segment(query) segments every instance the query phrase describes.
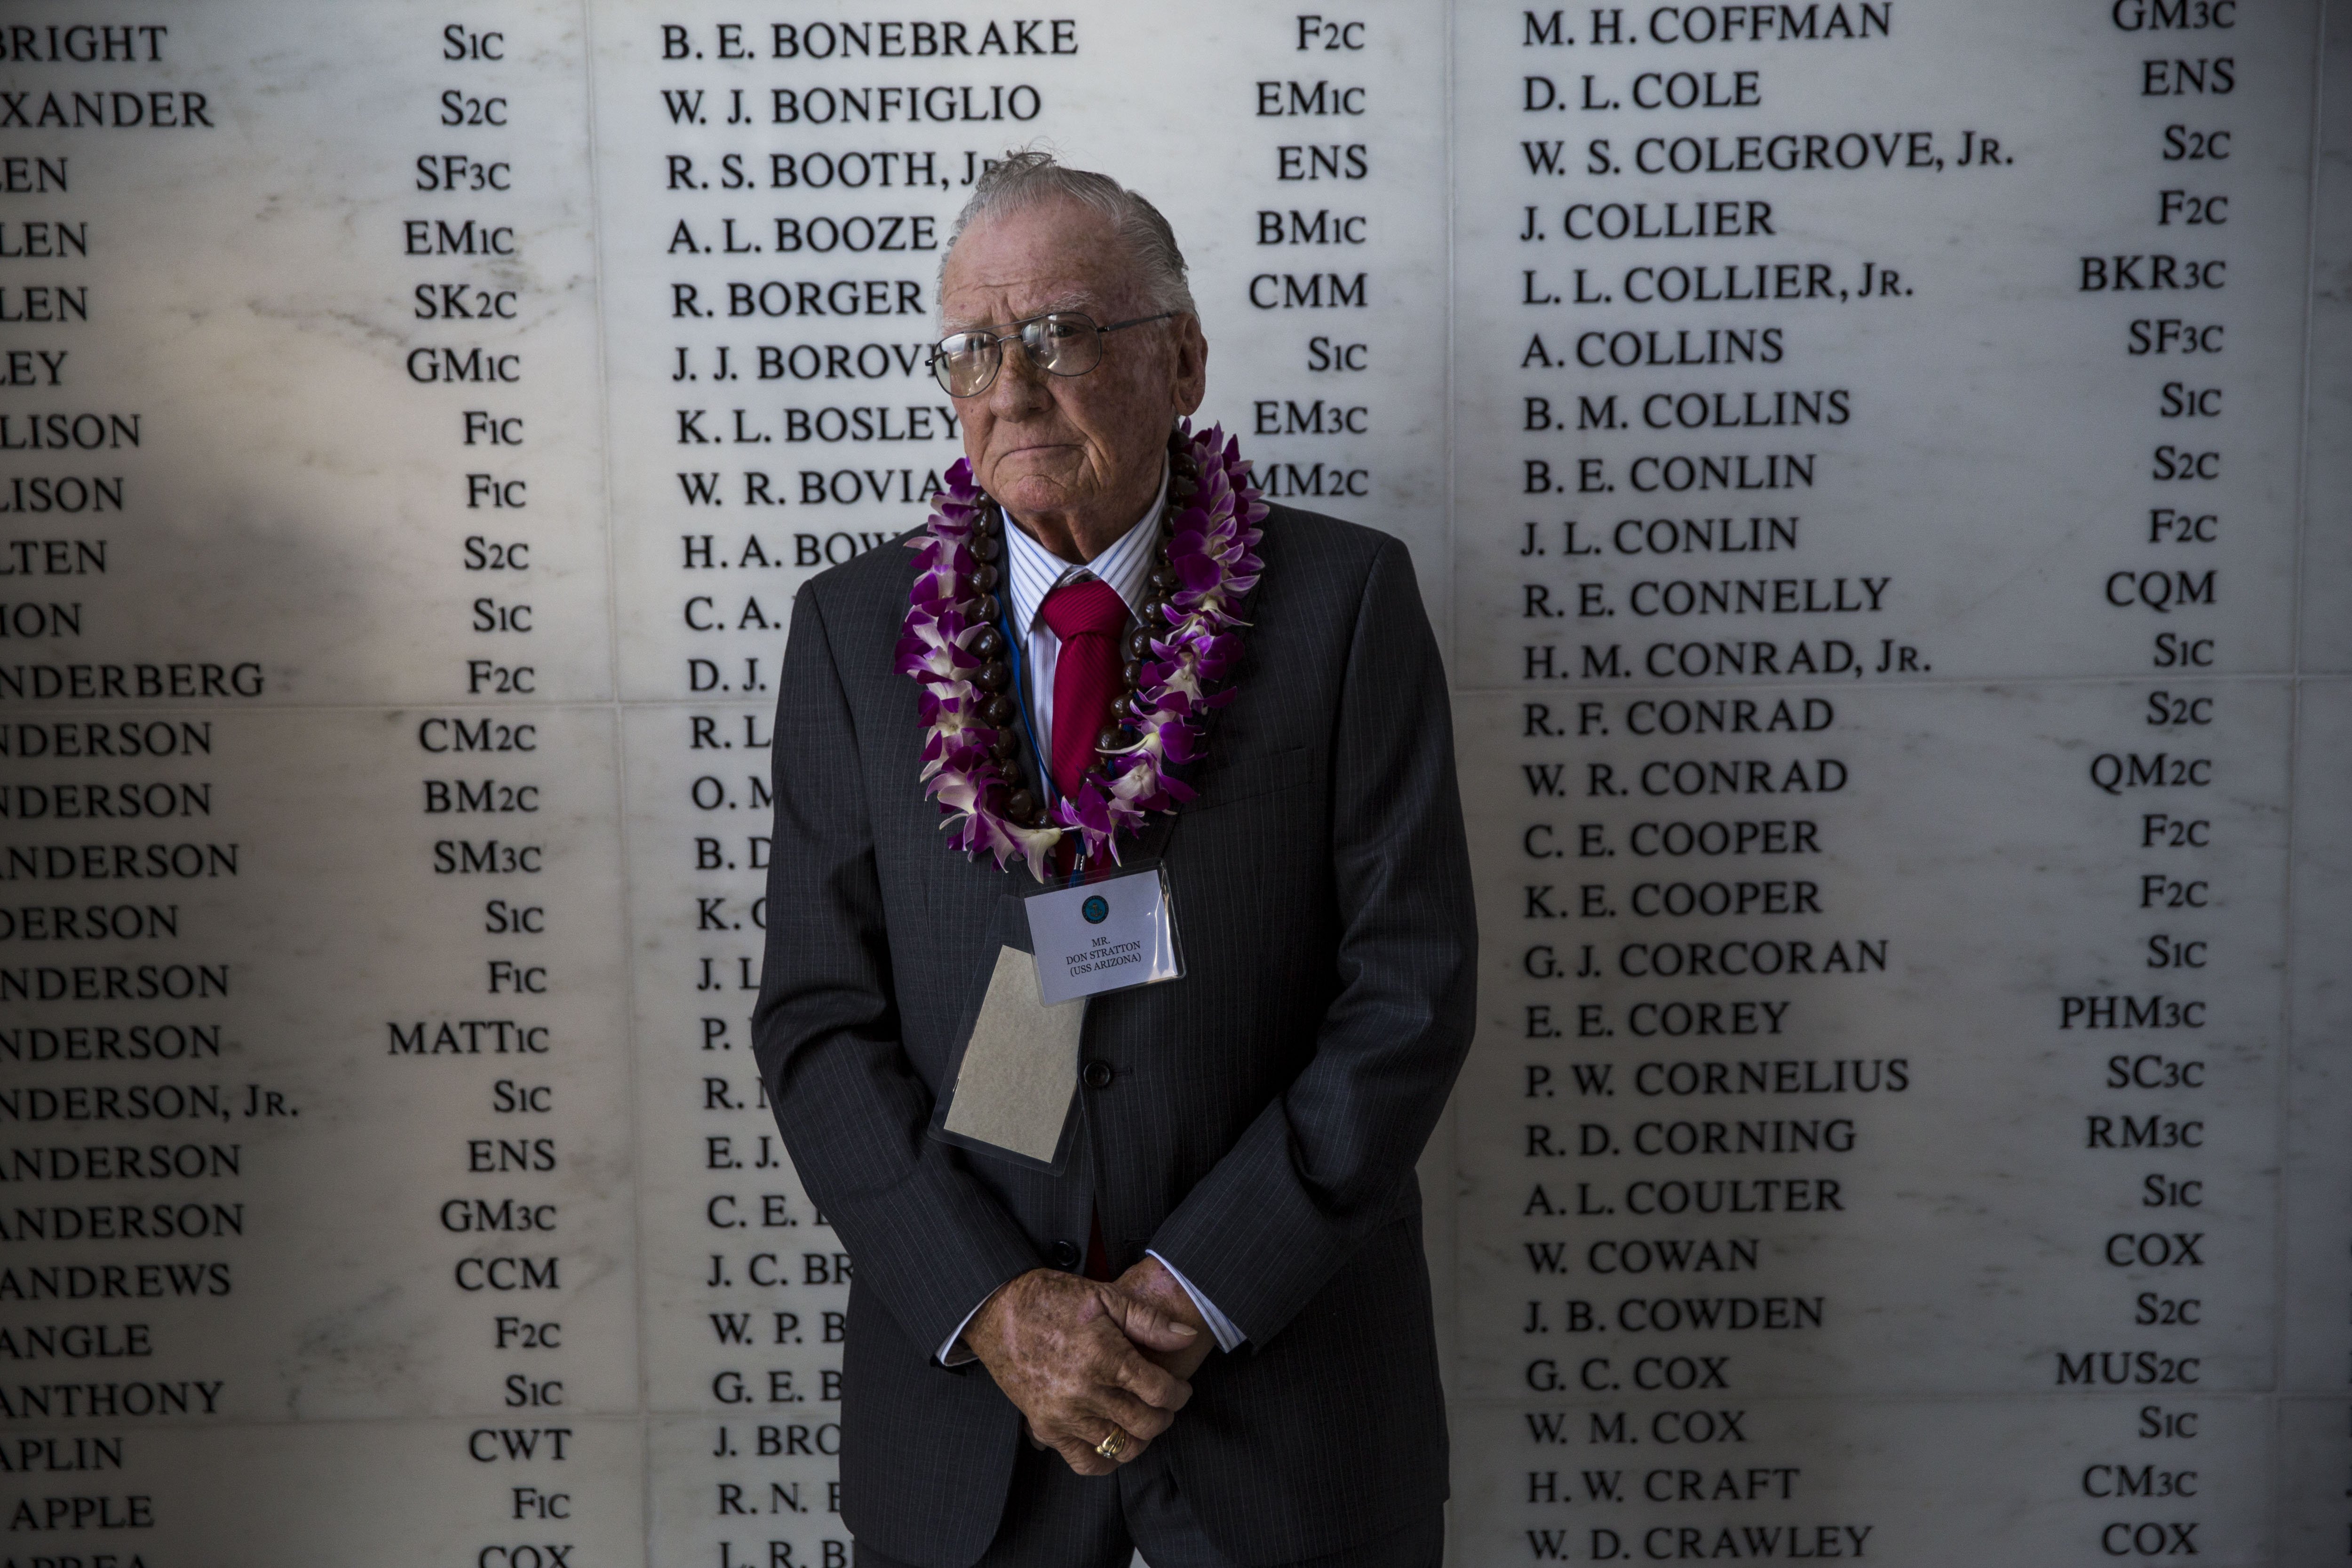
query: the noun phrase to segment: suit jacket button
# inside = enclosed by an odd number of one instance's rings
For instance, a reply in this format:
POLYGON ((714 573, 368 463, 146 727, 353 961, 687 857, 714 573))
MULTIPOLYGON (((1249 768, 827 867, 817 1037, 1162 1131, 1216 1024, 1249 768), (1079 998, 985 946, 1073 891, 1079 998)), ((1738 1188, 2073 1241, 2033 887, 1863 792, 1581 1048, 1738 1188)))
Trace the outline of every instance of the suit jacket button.
POLYGON ((1082 1069, 1081 1079, 1087 1088, 1098 1090, 1108 1088, 1113 1080, 1115 1074, 1110 1064, 1098 1058, 1087 1060, 1082 1069))
POLYGON ((1052 1257, 1055 1267, 1065 1270, 1076 1270, 1083 1261, 1083 1250, 1077 1243, 1066 1239, 1055 1243, 1052 1249, 1052 1257))

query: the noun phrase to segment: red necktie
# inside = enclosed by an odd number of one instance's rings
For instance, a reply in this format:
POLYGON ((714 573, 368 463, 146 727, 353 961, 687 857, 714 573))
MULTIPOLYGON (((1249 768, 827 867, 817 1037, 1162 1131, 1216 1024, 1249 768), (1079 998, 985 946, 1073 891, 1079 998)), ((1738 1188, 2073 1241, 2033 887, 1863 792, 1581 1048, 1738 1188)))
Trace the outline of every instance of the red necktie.
MULTIPOLYGON (((1050 766, 1054 782, 1064 796, 1074 795, 1097 758, 1098 733, 1108 725, 1120 686, 1121 642, 1129 624, 1129 611, 1117 592, 1097 578, 1060 584, 1046 595, 1039 614, 1061 641, 1055 666, 1050 766)), ((1111 1278, 1098 1211, 1092 1217, 1084 1270, 1087 1277, 1102 1280, 1111 1278)), ((1066 870, 1074 858, 1066 853, 1058 858, 1066 870)))
POLYGON ((1097 578, 1058 585, 1045 597, 1039 615, 1060 640, 1055 675, 1049 766, 1055 785, 1064 796, 1073 796, 1096 760, 1099 732, 1108 726, 1120 686, 1121 645, 1129 618, 1127 607, 1113 587, 1097 578))

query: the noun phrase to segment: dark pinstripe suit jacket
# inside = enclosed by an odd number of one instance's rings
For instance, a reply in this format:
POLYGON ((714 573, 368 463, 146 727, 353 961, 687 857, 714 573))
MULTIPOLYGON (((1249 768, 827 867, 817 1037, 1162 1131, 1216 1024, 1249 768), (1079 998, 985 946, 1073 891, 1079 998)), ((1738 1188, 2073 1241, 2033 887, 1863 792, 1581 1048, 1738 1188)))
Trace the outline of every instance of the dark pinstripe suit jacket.
POLYGON ((815 577, 796 600, 774 735, 775 826, 756 1054, 796 1169, 854 1258, 843 1383, 842 1510, 856 1537, 888 1556, 928 1568, 965 1568, 993 1536, 1019 1440, 1015 1411, 982 1368, 943 1370, 933 1352, 997 1285, 1038 1266, 1075 1266, 1097 1205, 1115 1270, 1156 1247, 1241 1327, 1250 1342, 1202 1369, 1192 1403, 1160 1446, 1211 1538, 1242 1563, 1286 1563, 1331 1552, 1395 1529, 1446 1495, 1446 1441, 1413 1172, 1473 1031, 1475 935, 1444 676, 1405 550, 1385 534, 1278 506, 1264 525, 1264 577, 1248 606, 1247 662, 1166 850, 1186 977, 1091 1001, 1082 1048, 1114 1072, 1107 1087, 1083 1089, 1086 1135, 1059 1179, 954 1150, 925 1134, 999 903, 1030 879, 950 852, 920 784, 917 690, 891 668, 914 557, 893 544, 815 577))

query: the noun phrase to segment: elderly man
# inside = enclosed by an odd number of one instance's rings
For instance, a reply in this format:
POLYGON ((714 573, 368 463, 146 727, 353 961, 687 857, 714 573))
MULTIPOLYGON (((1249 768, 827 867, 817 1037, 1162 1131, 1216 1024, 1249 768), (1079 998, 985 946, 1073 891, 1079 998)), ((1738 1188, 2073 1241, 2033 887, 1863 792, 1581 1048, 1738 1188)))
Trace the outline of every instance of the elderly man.
POLYGON ((959 408, 966 455, 926 531, 814 578, 796 600, 774 733, 775 821, 757 1056, 795 1167, 855 1258, 843 1373, 842 1507, 862 1566, 1121 1565, 1139 1549, 1153 1568, 1433 1565, 1441 1558, 1447 1449, 1413 1167, 1447 1096, 1473 1027, 1475 930, 1443 672, 1404 548, 1380 532, 1258 501, 1237 455, 1185 434, 1205 390, 1206 347, 1173 234, 1153 206, 1109 179, 1022 153, 986 175, 960 219, 941 273, 935 372, 959 408), (1048 936, 1072 918, 1133 933, 1151 984, 1123 985, 1048 936))

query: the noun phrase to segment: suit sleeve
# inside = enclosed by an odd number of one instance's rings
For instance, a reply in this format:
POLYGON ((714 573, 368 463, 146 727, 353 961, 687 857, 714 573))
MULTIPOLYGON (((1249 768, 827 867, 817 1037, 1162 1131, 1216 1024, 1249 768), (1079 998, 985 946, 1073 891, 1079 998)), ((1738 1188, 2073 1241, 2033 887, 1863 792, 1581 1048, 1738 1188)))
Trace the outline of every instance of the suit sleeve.
POLYGON ((915 1344, 942 1344, 977 1304, 1005 1281, 1040 1265, 1035 1250, 1013 1216, 928 1131, 934 1099, 904 1052, 856 727, 816 593, 804 586, 795 604, 772 739, 774 812, 764 970, 753 1019, 754 1048, 777 1121, 802 1183, 855 1258, 860 1285, 872 1289, 915 1344))
POLYGON ((1331 742, 1331 864, 1340 922, 1338 994, 1324 1019, 1308 1065, 1171 1215, 1150 1243, 1261 1348, 1281 1331, 1374 1229, 1392 1219, 1467 1049, 1475 1021, 1475 924, 1444 671, 1403 546, 1387 540, 1374 557, 1360 599, 1331 742))

